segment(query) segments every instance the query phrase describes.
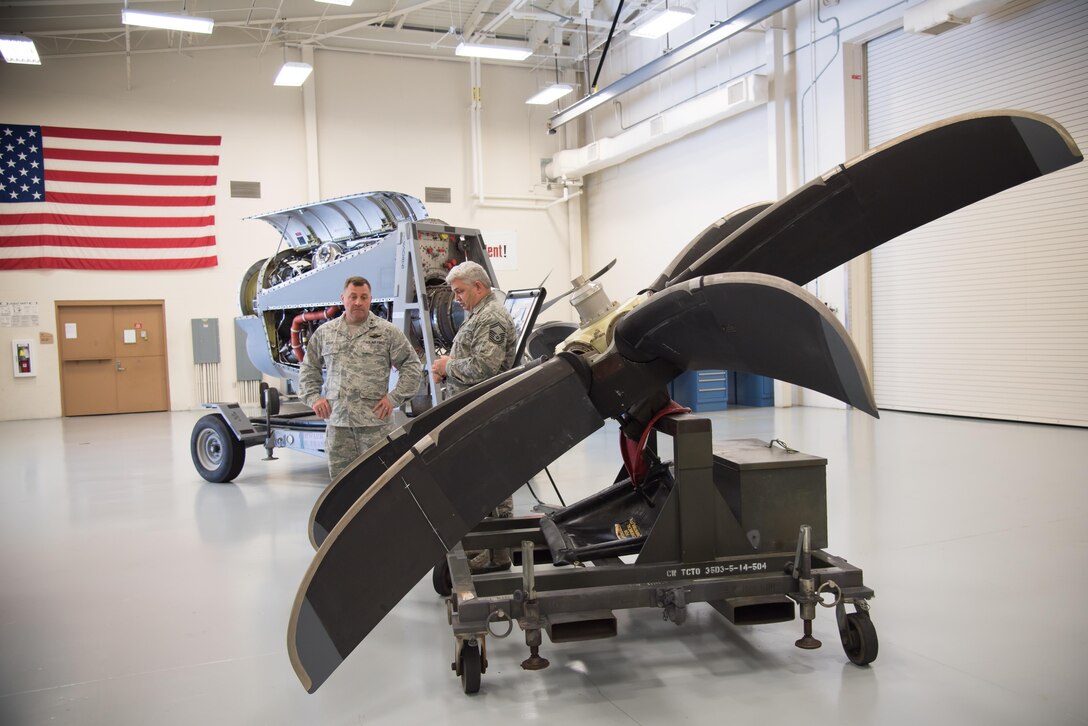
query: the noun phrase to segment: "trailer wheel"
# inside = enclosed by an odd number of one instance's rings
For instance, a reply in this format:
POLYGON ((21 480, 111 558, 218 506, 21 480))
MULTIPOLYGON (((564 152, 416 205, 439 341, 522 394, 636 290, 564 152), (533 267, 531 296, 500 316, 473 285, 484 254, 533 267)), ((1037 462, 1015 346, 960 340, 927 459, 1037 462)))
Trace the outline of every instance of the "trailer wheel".
POLYGON ((236 437, 220 414, 208 414, 199 419, 194 428, 191 437, 191 455, 194 465, 201 476, 209 482, 222 483, 231 481, 239 474, 244 464, 245 456, 245 447, 236 437))
POLYGON ((876 659, 878 652, 878 640, 876 630, 868 613, 860 611, 846 615, 846 632, 840 632, 843 648, 850 661, 857 665, 862 666, 868 665, 876 659))
POLYGON ((277 388, 265 387, 260 389, 260 404, 262 409, 266 410, 269 415, 274 416, 278 415, 280 411, 280 393, 277 388))
POLYGON ((480 649, 476 640, 464 642, 459 655, 461 680, 464 693, 471 695, 477 693, 480 689, 482 666, 482 658, 480 649))
POLYGON ((432 571, 432 584, 434 589, 437 594, 443 597, 447 597, 451 595, 452 591, 452 581, 448 561, 444 556, 435 566, 432 571))

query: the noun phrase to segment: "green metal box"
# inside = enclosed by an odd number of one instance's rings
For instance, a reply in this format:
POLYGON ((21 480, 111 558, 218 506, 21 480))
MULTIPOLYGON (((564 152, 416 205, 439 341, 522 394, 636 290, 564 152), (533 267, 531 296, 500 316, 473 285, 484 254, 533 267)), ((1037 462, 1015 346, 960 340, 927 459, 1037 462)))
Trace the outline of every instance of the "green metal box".
POLYGON ((827 547, 826 459, 782 448, 757 439, 740 439, 714 444, 713 475, 714 483, 754 550, 761 553, 791 551, 795 550, 800 526, 806 524, 811 527, 812 547, 818 549, 827 547))

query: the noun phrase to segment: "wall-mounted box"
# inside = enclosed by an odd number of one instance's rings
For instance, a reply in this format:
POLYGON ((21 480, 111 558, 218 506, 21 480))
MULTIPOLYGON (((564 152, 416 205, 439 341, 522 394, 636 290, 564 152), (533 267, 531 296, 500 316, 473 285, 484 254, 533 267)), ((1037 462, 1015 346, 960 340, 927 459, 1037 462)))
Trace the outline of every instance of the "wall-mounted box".
POLYGON ((31 377, 36 376, 37 362, 36 349, 31 340, 27 339, 20 339, 16 340, 12 340, 13 374, 16 377, 31 377))

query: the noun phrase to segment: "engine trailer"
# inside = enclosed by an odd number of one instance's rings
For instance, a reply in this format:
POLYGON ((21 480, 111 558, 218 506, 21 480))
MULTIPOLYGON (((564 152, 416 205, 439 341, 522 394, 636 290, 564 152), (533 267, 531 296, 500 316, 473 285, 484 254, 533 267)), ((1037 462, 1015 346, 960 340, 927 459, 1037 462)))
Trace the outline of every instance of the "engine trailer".
MULTIPOLYGON (((345 279, 356 274, 371 282, 372 313, 390 321, 406 335, 428 372, 436 359, 448 351, 465 315, 445 279, 450 268, 469 260, 484 266, 496 291, 500 288, 480 230, 452 226, 428 216, 421 200, 396 192, 369 192, 297 206, 251 217, 267 222, 280 233, 280 248, 272 257, 255 262, 243 275, 239 301, 242 315, 235 320, 245 334, 246 354, 260 373, 296 383, 310 336, 319 326, 340 313, 340 296, 345 279)), ((248 417, 237 402, 204 404, 215 411, 199 419, 192 432, 190 449, 194 466, 205 480, 221 483, 234 479, 243 467, 246 448, 262 444, 270 461, 277 446, 323 457, 326 423, 296 399, 280 401, 279 391, 261 382, 262 416, 248 417)), ((499 293, 514 320, 518 339, 516 361, 520 359, 547 292, 542 287, 499 293)), ((445 399, 448 393, 424 375, 417 395, 394 413, 394 428, 445 399)), ((393 370, 390 385, 397 383, 393 370)))

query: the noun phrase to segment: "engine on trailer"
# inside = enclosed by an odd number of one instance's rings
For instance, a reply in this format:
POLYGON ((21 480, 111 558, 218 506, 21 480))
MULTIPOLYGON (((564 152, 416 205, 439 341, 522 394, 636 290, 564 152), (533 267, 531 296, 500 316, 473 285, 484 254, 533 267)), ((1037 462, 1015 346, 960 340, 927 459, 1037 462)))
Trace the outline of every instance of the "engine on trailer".
MULTIPOLYGON (((346 278, 359 275, 370 281, 373 300, 372 313, 400 326, 427 365, 448 350, 465 316, 445 279, 449 269, 469 259, 487 268, 494 284, 498 284, 478 230, 452 227, 440 220, 429 218, 421 201, 408 195, 390 192, 371 192, 309 204, 253 217, 268 222, 280 232, 282 248, 271 257, 255 262, 243 276, 239 300, 242 316, 237 321, 246 334, 246 352, 259 370, 275 377, 296 379, 310 335, 322 324, 340 315, 340 295, 346 278)), ((432 402, 437 403, 437 394, 431 391, 432 402)))

